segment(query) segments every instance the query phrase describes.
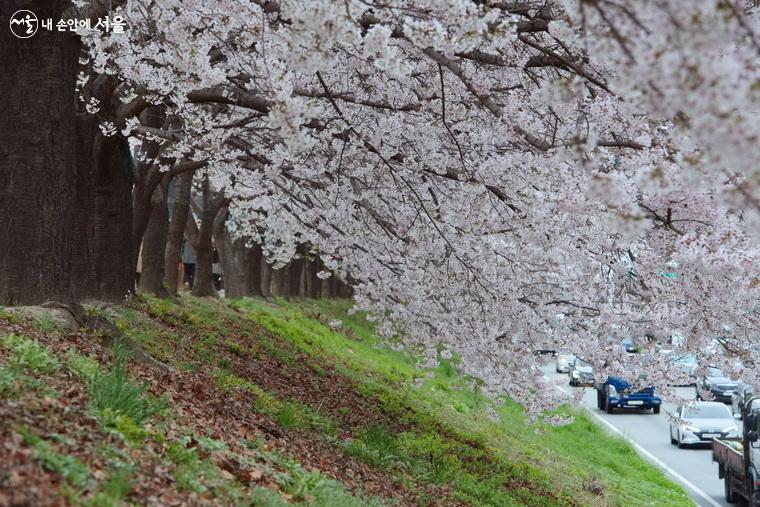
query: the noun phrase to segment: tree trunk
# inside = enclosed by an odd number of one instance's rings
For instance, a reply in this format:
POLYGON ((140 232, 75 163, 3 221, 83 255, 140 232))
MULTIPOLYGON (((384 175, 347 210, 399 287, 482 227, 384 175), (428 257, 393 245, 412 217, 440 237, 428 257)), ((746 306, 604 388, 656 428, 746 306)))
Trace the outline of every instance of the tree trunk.
POLYGON ((168 211, 166 202, 167 185, 165 181, 155 189, 152 201, 150 218, 144 235, 142 249, 142 271, 139 286, 140 291, 165 297, 167 291, 163 288, 165 253, 169 226, 168 219, 168 211))
POLYGON ((247 277, 248 284, 247 291, 247 295, 256 296, 265 296, 262 287, 263 283, 262 264, 266 264, 263 260, 263 256, 261 246, 255 243, 251 248, 247 249, 246 253, 247 263, 248 264, 247 269, 248 276, 247 277))
POLYGON ((265 261, 262 255, 261 270, 261 284, 262 294, 265 298, 269 298, 272 294, 273 276, 273 270, 270 263, 265 261))
POLYGON ((49 2, 6 0, 0 13, 0 88, 4 93, 0 127, 0 203, 0 304, 34 304, 53 299, 70 299, 80 294, 96 292, 95 285, 72 277, 75 263, 87 263, 86 239, 78 235, 82 232, 79 184, 87 184, 79 179, 77 157, 79 148, 76 127, 77 114, 75 85, 81 41, 75 36, 42 30, 29 39, 18 39, 9 30, 9 15, 21 8, 33 10, 40 17, 55 17, 60 13, 45 5, 49 2))
MULTIPOLYGON (((151 217, 151 210, 155 188, 160 184, 162 176, 157 165, 150 162, 159 154, 160 142, 147 140, 142 143, 140 150, 141 158, 145 160, 139 164, 132 195, 134 217, 132 231, 132 251, 134 259, 136 260, 151 217)), ((165 120, 165 114, 164 107, 148 107, 142 114, 142 123, 152 128, 161 128, 165 120)))
POLYGON ((287 276, 289 265, 286 265, 279 269, 273 269, 271 277, 271 286, 270 291, 272 296, 277 297, 289 297, 288 290, 287 276))
POLYGON ((287 276, 288 286, 288 297, 298 298, 301 294, 300 290, 301 288, 301 276, 304 259, 300 258, 293 258, 289 267, 287 276))
POLYGON ((334 273, 328 278, 324 280, 323 279, 321 297, 324 298, 331 298, 335 297, 336 281, 336 277, 334 273))
POLYGON ((212 242, 214 223, 218 212, 223 209, 226 213, 226 203, 223 196, 213 196, 207 175, 202 182, 202 199, 201 222, 198 235, 197 245, 195 245, 196 255, 195 280, 192 291, 192 295, 202 297, 215 295, 213 284, 213 246, 212 242))
POLYGON ((213 240, 218 253, 222 269, 222 275, 224 283, 225 298, 238 298, 244 296, 244 273, 236 256, 235 250, 233 244, 226 226, 226 219, 228 215, 227 206, 223 206, 218 212, 214 225, 213 240))
POLYGON ((189 213, 189 207, 191 195, 193 172, 186 172, 175 177, 175 199, 168 234, 164 259, 165 283, 167 292, 171 295, 176 296, 179 282, 179 265, 181 258, 184 233, 189 213))
POLYGON ((95 167, 92 224, 92 256, 95 266, 89 270, 96 275, 98 299, 119 300, 134 287, 134 280, 136 260, 133 256, 131 249, 124 246, 124 239, 130 237, 132 229, 132 203, 131 194, 133 183, 133 163, 128 143, 122 138, 115 136, 104 138, 96 125, 97 132, 94 136, 89 134, 88 139, 96 139, 94 150, 95 167))
POLYGON ((317 275, 322 269, 323 265, 319 256, 316 256, 314 260, 308 264, 307 297, 312 298, 319 298, 321 294, 322 280, 317 275))

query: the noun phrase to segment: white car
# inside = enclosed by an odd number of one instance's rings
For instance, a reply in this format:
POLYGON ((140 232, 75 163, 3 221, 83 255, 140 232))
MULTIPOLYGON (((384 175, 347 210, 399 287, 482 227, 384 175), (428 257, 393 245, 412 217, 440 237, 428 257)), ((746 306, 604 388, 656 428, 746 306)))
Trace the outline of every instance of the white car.
POLYGON ((709 402, 701 401, 696 403, 678 407, 675 418, 670 424, 670 436, 671 444, 677 445, 682 448, 688 445, 703 444, 711 444, 714 438, 736 438, 741 436, 741 431, 737 422, 730 410, 725 404, 718 402, 709 402))
POLYGON ((565 352, 559 352, 556 357, 556 371, 559 373, 568 373, 575 359, 575 355, 571 353, 565 352))

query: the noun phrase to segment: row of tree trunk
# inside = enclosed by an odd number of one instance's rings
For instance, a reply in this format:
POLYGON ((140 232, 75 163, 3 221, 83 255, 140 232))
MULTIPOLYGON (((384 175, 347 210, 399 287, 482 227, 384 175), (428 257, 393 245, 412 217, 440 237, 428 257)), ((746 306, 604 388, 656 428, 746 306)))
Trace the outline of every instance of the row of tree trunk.
POLYGON ((174 176, 174 200, 170 214, 167 205, 168 179, 159 184, 154 191, 142 245, 142 270, 139 286, 139 291, 163 296, 176 294, 182 282, 179 277, 183 241, 187 243, 195 250, 195 272, 192 293, 197 296, 210 296, 215 294, 212 268, 215 250, 220 261, 226 297, 263 296, 320 298, 349 297, 353 294, 350 286, 333 275, 323 280, 318 275, 325 267, 318 257, 308 255, 306 247, 299 250, 296 258, 280 269, 273 269, 264 257, 258 244, 248 244, 243 238, 233 239, 227 227, 229 201, 220 193, 213 192, 206 176, 199 176, 200 182, 196 198, 193 194, 194 173, 190 171, 174 176))
POLYGON ((296 298, 347 298, 353 295, 352 287, 333 275, 324 280, 317 275, 325 269, 320 259, 301 254, 285 266, 274 270, 263 256, 259 245, 248 246, 242 241, 230 242, 228 236, 216 242, 220 257, 225 288, 225 296, 233 298, 237 297, 252 296, 296 298))
POLYGON ((78 72, 83 69, 79 61, 84 54, 81 39, 74 33, 40 30, 30 39, 18 39, 8 30, 10 14, 19 9, 30 9, 42 18, 58 18, 71 4, 70 0, 4 0, 0 15, 0 49, 0 88, 3 92, 0 120, 0 305, 38 304, 51 300, 119 300, 135 289, 134 279, 141 248, 142 264, 139 290, 160 295, 176 294, 183 241, 188 241, 196 251, 195 295, 206 296, 214 294, 212 266, 214 244, 220 256, 227 294, 233 297, 242 295, 330 297, 349 296, 350 288, 333 277, 321 281, 315 274, 321 270, 319 262, 300 257, 281 270, 271 270, 258 249, 233 240, 226 227, 229 201, 211 189, 208 179, 199 172, 203 164, 165 158, 158 141, 145 141, 140 149, 140 163, 134 162, 127 140, 120 136, 104 136, 99 127, 100 120, 124 121, 125 109, 140 117, 142 125, 155 128, 176 128, 175 121, 165 110, 138 99, 129 104, 118 103, 118 84, 110 75, 93 75, 80 94, 76 86, 78 72), (97 116, 87 113, 84 104, 89 98, 97 99, 101 107, 97 116), (176 189, 173 210, 168 210, 168 194, 171 181, 176 189), (193 178, 198 198, 193 200, 193 178), (169 163, 169 173, 160 169, 169 163))

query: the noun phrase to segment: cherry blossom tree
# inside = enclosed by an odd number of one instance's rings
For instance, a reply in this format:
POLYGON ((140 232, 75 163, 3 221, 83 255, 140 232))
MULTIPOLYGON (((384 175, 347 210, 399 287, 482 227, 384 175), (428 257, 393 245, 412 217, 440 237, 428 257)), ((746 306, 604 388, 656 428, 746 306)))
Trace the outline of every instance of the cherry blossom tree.
POLYGON ((457 355, 463 370, 484 380, 491 391, 518 399, 533 417, 561 402, 543 376, 535 348, 566 348, 587 359, 600 372, 620 373, 635 380, 642 374, 664 391, 679 377, 653 349, 678 332, 686 339, 675 347, 706 356, 714 339, 722 339, 719 351, 704 360, 735 370, 737 357, 749 371, 757 360, 758 243, 759 191, 756 157, 760 127, 760 16, 757 4, 732 0, 403 1, 128 0, 117 10, 129 21, 127 36, 93 34, 87 39, 95 72, 119 78, 123 114, 105 123, 104 130, 155 145, 146 155, 157 169, 153 178, 200 170, 213 189, 228 200, 235 235, 257 241, 270 261, 283 266, 305 243, 325 262, 323 276, 351 277, 357 307, 375 314, 381 331, 425 346, 431 362, 437 361, 436 344, 457 355), (629 357, 608 336, 636 336, 649 352, 629 357), (148 124, 139 113, 152 104, 168 119, 160 124, 148 124))

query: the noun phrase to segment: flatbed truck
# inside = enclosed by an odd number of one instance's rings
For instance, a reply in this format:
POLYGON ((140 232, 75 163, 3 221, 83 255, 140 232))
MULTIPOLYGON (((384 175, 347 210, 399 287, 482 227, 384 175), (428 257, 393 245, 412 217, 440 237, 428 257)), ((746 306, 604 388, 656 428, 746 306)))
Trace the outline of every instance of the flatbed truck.
POLYGON ((752 397, 744 403, 743 416, 743 429, 741 438, 725 438, 712 440, 712 460, 718 463, 718 477, 724 480, 724 486, 725 498, 728 503, 736 503, 741 500, 745 502, 751 507, 760 507, 760 444, 758 444, 758 423, 760 423, 760 403, 752 404, 756 401, 760 401, 760 397, 752 397))

